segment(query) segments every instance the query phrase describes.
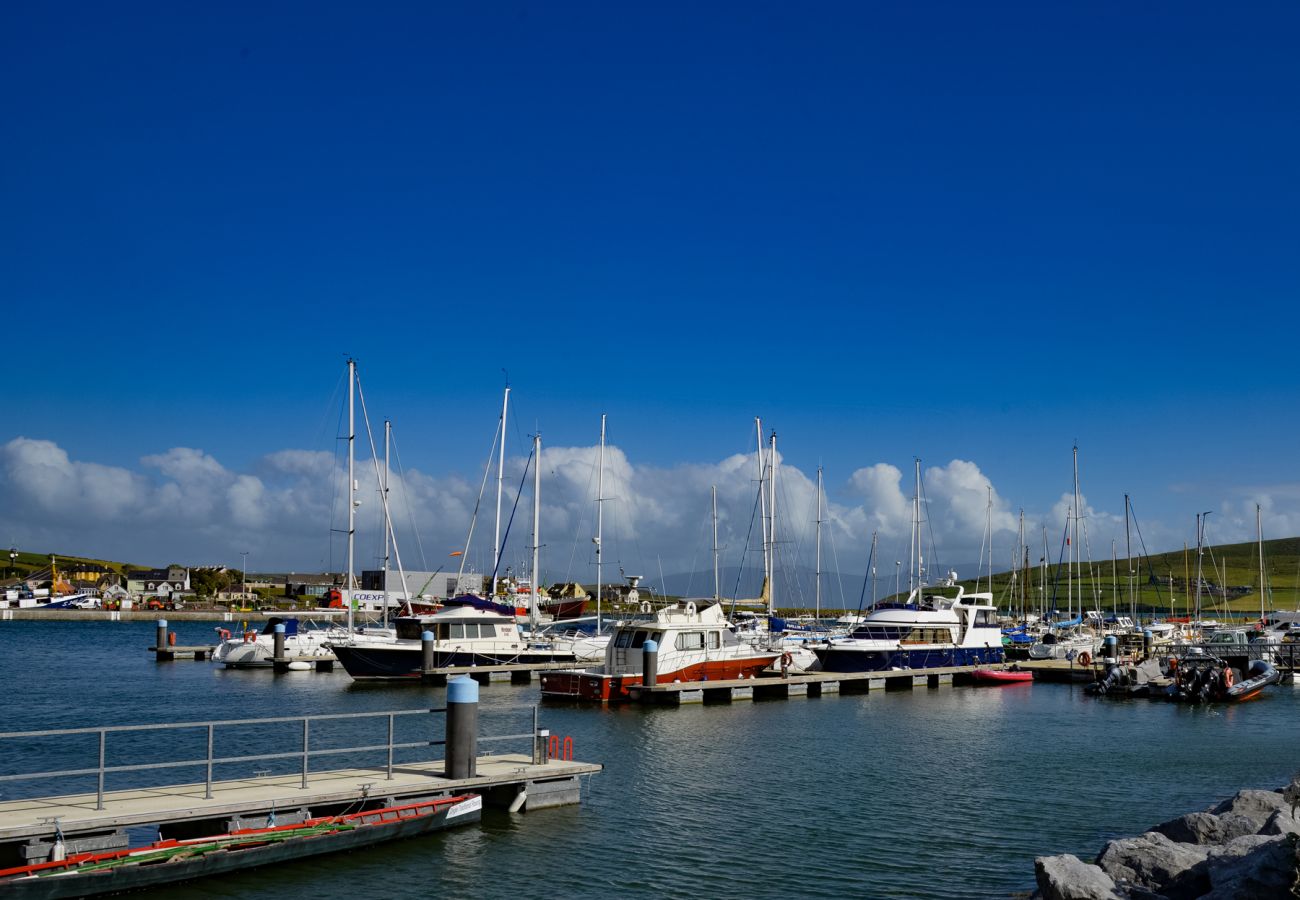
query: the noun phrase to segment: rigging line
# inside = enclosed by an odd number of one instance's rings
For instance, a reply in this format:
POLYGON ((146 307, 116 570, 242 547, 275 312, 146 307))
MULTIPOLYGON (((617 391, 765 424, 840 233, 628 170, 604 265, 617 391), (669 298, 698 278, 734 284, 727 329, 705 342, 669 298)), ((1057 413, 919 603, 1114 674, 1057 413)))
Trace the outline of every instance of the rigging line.
POLYGON ((334 548, 334 534, 339 530, 334 527, 335 517, 338 511, 339 492, 338 487, 338 479, 333 477, 340 469, 341 442, 347 440, 346 436, 340 437, 338 433, 342 428, 343 412, 342 404, 340 402, 334 444, 334 457, 331 470, 331 481, 335 484, 331 496, 331 503, 327 543, 328 547, 328 562, 327 571, 333 572, 334 568, 333 558, 334 548))
POLYGON ((487 482, 491 471, 492 463, 497 447, 497 442, 501 435, 501 423, 498 418, 488 456, 484 468, 484 474, 474 509, 472 514, 464 548, 462 552, 457 574, 457 582, 458 586, 467 559, 479 512, 484 495, 487 482))
POLYGON ((1067 515, 1067 519, 1062 539, 1060 553, 1058 557, 1058 564, 1055 578, 1053 582, 1052 597, 1051 595, 1052 612, 1056 612, 1056 604, 1059 586, 1059 582, 1065 559, 1065 551, 1068 544, 1069 531, 1070 529, 1069 515, 1067 515))
MULTIPOLYGON (((785 595, 789 596, 798 601, 790 605, 794 608, 807 608, 804 588, 798 577, 798 567, 802 556, 805 535, 804 531, 800 530, 793 541, 785 541, 781 543, 793 544, 793 564, 782 568, 781 573, 785 595)), ((782 509, 794 509, 783 478, 779 483, 778 488, 780 495, 782 509)), ((776 578, 775 555, 773 577, 776 578)), ((774 554, 777 542, 773 541, 774 554)))
POLYGON ((751 512, 751 516, 745 540, 742 545, 740 561, 737 566, 736 579, 731 598, 732 602, 728 618, 734 617, 736 604, 739 597, 739 587, 744 568, 744 562, 748 553, 753 534, 753 526, 758 516, 760 499, 763 488, 760 480, 759 488, 756 493, 751 512))
MULTIPOLYGON (((1151 580, 1155 587, 1157 601, 1163 606, 1163 599, 1161 595, 1159 582, 1155 578, 1155 573, 1148 554, 1137 519, 1131 497, 1129 503, 1129 510, 1134 526, 1139 538, 1139 542, 1142 549, 1143 558, 1146 562, 1151 580)), ((1172 579, 1171 581, 1171 593, 1172 591, 1172 579)))
MULTIPOLYGON (((534 453, 530 450, 511 511, 501 543, 502 547, 506 546, 512 523, 520 501, 529 470, 533 462, 534 453)), ((496 581, 501 562, 505 557, 504 551, 499 556, 492 573, 492 580, 496 581)), ((537 574, 531 572, 530 576, 534 581, 534 587, 536 587, 537 574)))
MULTIPOLYGON (((836 584, 838 588, 838 594, 841 605, 840 608, 845 610, 844 601, 843 575, 838 562, 837 550, 834 538, 834 527, 828 530, 832 554, 832 558, 836 569, 836 584)), ((829 517, 823 524, 839 521, 833 517, 829 517)))
MULTIPOLYGON (((398 545, 392 525, 391 508, 387 508, 384 516, 386 529, 391 539, 393 552, 402 584, 403 597, 408 614, 412 611, 409 588, 398 545)), ((357 393, 360 403, 377 483, 381 483, 379 465, 375 443, 360 379, 354 374, 357 393)), ((384 604, 386 610, 388 603, 387 584, 384 585, 385 597, 384 604)), ((387 507, 387 498, 381 494, 383 505, 387 507)))
POLYGON ((407 489, 407 484, 396 435, 396 430, 392 429, 391 434, 393 453, 397 463, 400 483, 402 487, 402 499, 407 513, 409 525, 415 537, 422 567, 422 571, 428 571, 428 565, 419 530, 416 523, 413 505, 410 501, 410 493, 407 489))
MULTIPOLYGON (((565 583, 573 581, 572 575, 576 557, 576 551, 579 545, 579 536, 584 526, 590 521, 586 512, 576 518, 575 522, 573 539, 571 543, 571 553, 564 579, 565 583)), ((589 496, 598 466, 597 458, 594 453, 589 471, 589 478, 583 495, 584 499, 589 496)), ((589 504, 584 503, 584 510, 589 504)), ((594 515, 594 509, 590 514, 594 515)))
POLYGON ((874 565, 874 557, 876 549, 876 543, 873 539, 873 544, 869 554, 868 563, 864 573, 863 581, 856 616, 860 620, 862 616, 863 607, 865 602, 865 595, 874 565))
MULTIPOLYGON (((928 495, 925 489, 925 476, 923 470, 920 477, 920 493, 921 503, 925 510, 925 522, 931 538, 931 551, 933 555, 932 563, 940 571, 947 572, 939 563, 939 549, 928 507, 928 495)), ((922 573, 926 571, 923 566, 922 573)))

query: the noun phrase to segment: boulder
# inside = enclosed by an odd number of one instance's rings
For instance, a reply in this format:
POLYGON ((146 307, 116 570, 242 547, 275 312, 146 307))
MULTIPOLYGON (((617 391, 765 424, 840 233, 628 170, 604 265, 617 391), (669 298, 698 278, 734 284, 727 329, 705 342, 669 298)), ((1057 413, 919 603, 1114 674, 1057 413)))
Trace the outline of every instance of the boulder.
POLYGON ((1154 827, 1151 831, 1162 834, 1174 841, 1187 844, 1210 845, 1223 844, 1238 837, 1258 833, 1262 824, 1252 817, 1233 812, 1227 812, 1221 815, 1209 812, 1194 812, 1168 821, 1154 827))
POLYGON ((1270 900, 1290 896, 1297 881, 1297 857, 1294 838, 1286 835, 1271 836, 1254 835, 1237 838, 1223 847, 1211 849, 1206 860, 1211 888, 1206 900, 1270 900))
POLYGON ((1210 884, 1207 874, 1206 858, 1210 848, 1188 842, 1177 842, 1162 833, 1152 831, 1136 837, 1113 840, 1108 843, 1096 860, 1096 864, 1115 881, 1128 883, 1160 893, 1174 900, 1192 900, 1209 890, 1210 884))
POLYGON ((1243 790, 1227 800, 1210 809, 1209 812, 1222 816, 1229 813, 1244 816, 1256 822, 1255 833, 1259 831, 1274 813, 1284 809, 1290 812, 1291 806, 1281 791, 1243 790))
POLYGON ((1259 833, 1266 836, 1291 834, 1292 835, 1300 835, 1300 819, 1293 816, 1289 810, 1275 812, 1267 821, 1259 833))
POLYGON ((1048 857, 1038 857, 1035 861, 1036 881, 1043 900, 1121 900, 1125 897, 1117 888, 1114 880, 1097 866, 1089 864, 1070 854, 1048 857))

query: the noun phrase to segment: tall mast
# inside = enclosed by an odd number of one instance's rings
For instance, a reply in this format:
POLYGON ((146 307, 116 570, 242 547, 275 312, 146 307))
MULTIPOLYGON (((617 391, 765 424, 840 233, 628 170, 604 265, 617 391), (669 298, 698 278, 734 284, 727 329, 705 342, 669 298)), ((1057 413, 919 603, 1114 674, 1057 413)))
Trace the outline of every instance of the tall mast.
POLYGON ((763 584, 761 593, 769 588, 768 578, 770 573, 769 558, 770 553, 766 494, 765 489, 767 474, 764 456, 764 446, 761 419, 756 416, 755 421, 757 440, 758 487, 760 510, 760 522, 762 534, 763 574, 763 584))
POLYGON ((1027 592, 1027 582, 1029 577, 1028 554, 1028 549, 1026 545, 1024 515, 1024 511, 1022 507, 1019 512, 1018 536, 1019 550, 1018 556, 1022 558, 1016 561, 1021 566, 1022 574, 1019 588, 1020 618, 1023 623, 1025 617, 1025 607, 1027 592))
POLYGON ((1260 621, 1263 622, 1266 614, 1265 607, 1266 596, 1265 569, 1263 551, 1261 513, 1260 504, 1256 503, 1257 534, 1259 559, 1260 608, 1260 621))
POLYGON ((498 586, 501 545, 500 533, 501 529, 501 510, 504 479, 504 463, 508 402, 510 388, 508 383, 504 390, 502 410, 500 420, 500 437, 496 505, 496 514, 493 553, 493 568, 491 598, 495 601, 498 586))
MULTIPOLYGON (((381 503, 387 520, 390 464, 391 420, 386 418, 384 424, 384 462, 381 503)), ((390 542, 389 523, 385 520, 384 537, 383 582, 383 627, 387 628, 389 598, 388 571, 389 573, 390 542)))
POLYGON ((910 546, 909 583, 909 599, 920 587, 922 563, 920 553, 920 500, 919 496, 920 486, 920 458, 914 458, 914 488, 912 526, 912 532, 910 546))
POLYGON ((772 616, 775 612, 774 591, 774 576, 776 565, 777 544, 775 531, 777 520, 776 502, 777 498, 776 488, 777 468, 777 436, 774 429, 771 433, 769 456, 770 477, 769 481, 770 497, 769 509, 771 520, 769 531, 771 547, 768 563, 768 615, 772 616))
POLYGON ((815 551, 816 568, 815 575, 815 620, 820 618, 821 592, 821 544, 823 472, 822 467, 818 465, 817 472, 817 507, 815 551))
POLYGON ((347 627, 350 634, 354 629, 353 592, 354 562, 355 516, 357 504, 355 498, 356 486, 354 470, 356 365, 353 359, 347 361, 349 389, 348 398, 348 435, 347 442, 348 460, 347 465, 348 499, 347 568, 344 598, 347 610, 347 627))
POLYGON ((596 572, 597 576, 596 595, 596 632, 600 634, 602 619, 602 552, 603 530, 603 485, 606 427, 606 414, 601 414, 600 446, 598 472, 597 515, 596 558, 596 572))
POLYGON ((714 579, 714 597, 715 603, 721 603, 719 557, 718 534, 717 498, 716 485, 712 485, 711 489, 712 501, 712 512, 714 579))
MULTIPOLYGON (((1081 575, 1081 560, 1079 542, 1079 521, 1082 511, 1080 497, 1078 470, 1078 449, 1077 444, 1073 448, 1074 510, 1073 521, 1073 532, 1072 537, 1074 566, 1072 571, 1071 586, 1073 582, 1073 574, 1077 573, 1081 575)), ((1082 586, 1080 583, 1080 605, 1079 614, 1082 618, 1083 608, 1083 599, 1082 586)))
POLYGON ((875 558, 875 552, 877 545, 878 535, 878 531, 873 531, 870 557, 871 563, 872 603, 873 610, 875 608, 877 596, 877 568, 875 558))
MULTIPOLYGON (((1130 498, 1127 492, 1124 496, 1125 502, 1125 521, 1127 573, 1128 590, 1130 605, 1130 613, 1136 622, 1135 575, 1132 559, 1130 527, 1130 498)), ((1172 580, 1170 586, 1172 594, 1172 580)))
POLYGON ((1120 593, 1117 572, 1117 543, 1115 539, 1112 539, 1112 588, 1113 592, 1112 605, 1112 612, 1118 615, 1120 593))
POLYGON ((1203 564, 1205 519, 1209 513, 1197 513, 1197 556, 1195 602, 1195 615, 1198 623, 1202 619, 1201 610, 1201 592, 1203 577, 1203 564))
POLYGON ((540 576, 539 572, 540 488, 541 458, 541 439, 539 433, 534 435, 534 478, 533 533, 531 585, 531 597, 529 613, 530 628, 535 631, 538 623, 539 589, 540 576))

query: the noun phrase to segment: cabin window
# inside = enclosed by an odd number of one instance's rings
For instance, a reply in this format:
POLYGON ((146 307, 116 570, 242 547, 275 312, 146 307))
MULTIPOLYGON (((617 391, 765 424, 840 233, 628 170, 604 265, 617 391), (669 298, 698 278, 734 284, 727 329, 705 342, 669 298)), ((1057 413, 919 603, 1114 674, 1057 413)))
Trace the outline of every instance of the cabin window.
POLYGON ((615 639, 615 648, 626 649, 630 645, 633 635, 632 630, 623 630, 618 632, 615 639))
POLYGON ((708 649, 719 649, 721 641, 720 633, 716 631, 712 631, 708 633, 708 649))
POLYGON ((663 634, 661 631, 656 631, 651 634, 651 639, 655 641, 657 644, 661 642, 663 634))
POLYGON ((465 625, 461 623, 449 624, 449 640, 460 640, 465 638, 465 625))
POLYGON ((975 627, 998 627, 994 611, 988 610, 980 610, 976 612, 975 627))
POLYGON ((682 632, 677 635, 675 642, 676 649, 681 650, 700 650, 704 649, 705 643, 705 637, 704 632, 682 632))
POLYGON ((631 646, 633 649, 642 647, 646 640, 648 635, 647 630, 637 630, 634 635, 631 646))

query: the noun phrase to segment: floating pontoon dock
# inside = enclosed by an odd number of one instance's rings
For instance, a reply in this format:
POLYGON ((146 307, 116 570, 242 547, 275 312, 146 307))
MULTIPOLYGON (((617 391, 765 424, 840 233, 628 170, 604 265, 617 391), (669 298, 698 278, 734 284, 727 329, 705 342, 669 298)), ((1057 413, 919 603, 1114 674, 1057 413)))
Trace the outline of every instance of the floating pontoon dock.
MULTIPOLYGON (((0 733, 0 783, 29 781, 62 783, 76 777, 97 787, 91 792, 0 801, 0 868, 48 860, 59 831, 68 854, 128 847, 127 829, 152 825, 166 838, 182 838, 266 825, 268 818, 286 825, 316 816, 473 792, 490 805, 521 811, 579 803, 581 777, 601 772, 602 765, 572 760, 572 742, 538 729, 535 709, 532 730, 495 736, 478 736, 478 685, 464 678, 449 684, 447 707, 374 712, 0 733), (141 731, 170 736, 185 730, 196 743, 206 734, 207 753, 204 757, 117 765, 106 765, 109 750, 120 743, 139 742, 141 731), (94 765, 43 772, 12 772, 23 756, 45 758, 35 747, 93 741, 97 735, 98 755, 94 765), (350 728, 367 719, 386 729, 386 740, 345 747, 313 743, 312 734, 328 721, 357 720, 350 728), (399 719, 422 731, 431 717, 445 717, 442 740, 396 741, 399 719), (257 753, 254 741, 278 723, 286 735, 300 735, 296 749, 257 753), (312 761, 339 754, 381 760, 376 764, 312 770, 312 761), (157 785, 149 777, 172 768, 200 772, 202 779, 157 785), (244 733, 222 739, 240 749, 239 756, 214 755, 215 735, 242 728, 244 733), (478 743, 513 742, 527 752, 479 755, 478 743), (403 751, 444 746, 444 759, 398 760, 403 751), (109 790, 108 780, 125 781, 124 772, 137 784, 109 790), (214 778, 215 768, 238 772, 234 777, 214 778), (3 745, 17 741, 14 751, 3 745)), ((154 746, 176 745, 180 737, 147 741, 154 746)))

